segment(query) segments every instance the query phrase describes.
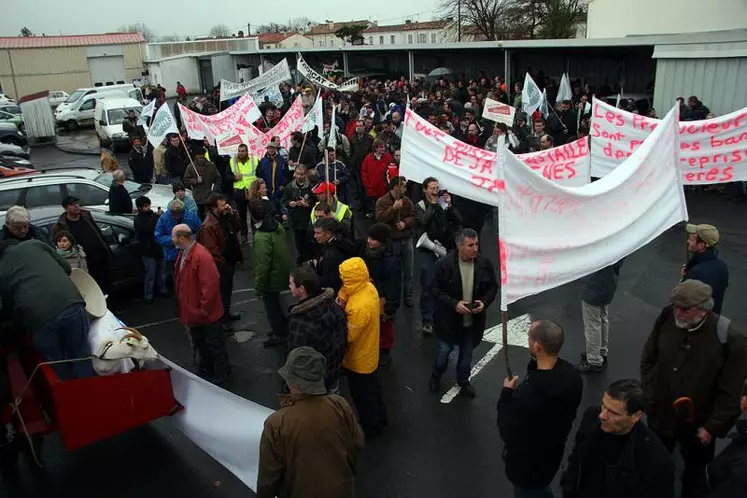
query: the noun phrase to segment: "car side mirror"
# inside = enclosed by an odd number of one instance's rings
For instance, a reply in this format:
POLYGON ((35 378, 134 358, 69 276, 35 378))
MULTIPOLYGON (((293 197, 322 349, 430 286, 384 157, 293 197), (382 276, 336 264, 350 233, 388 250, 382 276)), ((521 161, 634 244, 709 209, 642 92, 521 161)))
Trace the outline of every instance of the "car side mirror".
POLYGON ((103 120, 99 120, 99 125, 104 126, 106 126, 106 122, 103 120))

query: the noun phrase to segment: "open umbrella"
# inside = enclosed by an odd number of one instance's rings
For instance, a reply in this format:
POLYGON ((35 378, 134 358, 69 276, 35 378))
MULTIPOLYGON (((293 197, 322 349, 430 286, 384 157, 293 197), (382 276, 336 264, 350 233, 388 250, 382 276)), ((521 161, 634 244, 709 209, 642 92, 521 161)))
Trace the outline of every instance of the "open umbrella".
POLYGON ((428 72, 428 77, 431 78, 436 78, 444 76, 450 76, 454 74, 452 70, 448 68, 444 67, 438 67, 440 68, 436 68, 429 73, 428 72))

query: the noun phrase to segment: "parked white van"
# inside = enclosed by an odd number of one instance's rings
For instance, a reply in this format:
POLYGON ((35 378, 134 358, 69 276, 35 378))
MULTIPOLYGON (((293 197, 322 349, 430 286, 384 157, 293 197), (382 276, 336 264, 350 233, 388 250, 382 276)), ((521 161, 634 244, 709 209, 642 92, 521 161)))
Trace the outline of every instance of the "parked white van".
POLYGON ((127 133, 123 129, 123 123, 130 111, 134 111, 139 118, 142 109, 142 105, 139 101, 129 98, 110 98, 108 99, 100 100, 96 103, 94 115, 94 123, 97 134, 102 142, 106 140, 111 141, 114 148, 125 147, 129 147, 129 138, 127 133))
POLYGON ((56 124, 68 130, 74 130, 83 126, 91 126, 94 122, 94 115, 97 100, 102 101, 108 99, 124 99, 129 97, 125 92, 120 91, 101 94, 97 93, 82 97, 74 106, 59 113, 55 113, 56 124))
POLYGON ((123 93, 128 97, 143 102, 143 96, 140 89, 131 84, 114 85, 95 87, 80 88, 74 91, 63 103, 59 104, 56 110, 55 115, 73 107, 84 97, 93 94, 100 94, 116 92, 117 93, 123 93))

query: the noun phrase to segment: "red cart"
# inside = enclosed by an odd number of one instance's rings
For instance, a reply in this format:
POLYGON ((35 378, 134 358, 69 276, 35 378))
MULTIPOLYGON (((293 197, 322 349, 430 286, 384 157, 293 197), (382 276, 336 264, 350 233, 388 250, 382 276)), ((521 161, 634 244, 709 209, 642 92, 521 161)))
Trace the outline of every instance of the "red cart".
POLYGON ((15 441, 0 441, 0 450, 4 450, 0 459, 5 465, 14 464, 17 457, 17 449, 24 439, 32 443, 29 447, 36 461, 40 465, 36 452, 37 446, 34 442, 40 440, 41 436, 56 431, 60 431, 66 450, 72 450, 91 444, 168 415, 172 415, 183 408, 174 398, 169 369, 140 370, 129 373, 61 381, 51 365, 44 364, 39 352, 28 346, 23 352, 16 349, 0 349, 0 359, 4 359, 9 391, 15 403, 0 408, 0 432, 8 421, 12 422, 16 434, 15 441))

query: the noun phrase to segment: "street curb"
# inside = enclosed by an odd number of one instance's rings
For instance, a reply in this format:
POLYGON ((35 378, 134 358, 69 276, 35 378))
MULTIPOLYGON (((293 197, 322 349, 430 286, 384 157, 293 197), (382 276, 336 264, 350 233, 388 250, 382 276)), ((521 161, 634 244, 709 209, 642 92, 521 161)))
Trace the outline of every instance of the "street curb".
POLYGON ((101 153, 100 149, 93 150, 91 149, 84 149, 62 145, 60 145, 55 139, 54 145, 57 149, 64 152, 69 153, 84 155, 100 155, 101 153))

